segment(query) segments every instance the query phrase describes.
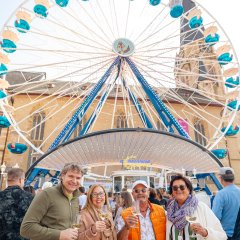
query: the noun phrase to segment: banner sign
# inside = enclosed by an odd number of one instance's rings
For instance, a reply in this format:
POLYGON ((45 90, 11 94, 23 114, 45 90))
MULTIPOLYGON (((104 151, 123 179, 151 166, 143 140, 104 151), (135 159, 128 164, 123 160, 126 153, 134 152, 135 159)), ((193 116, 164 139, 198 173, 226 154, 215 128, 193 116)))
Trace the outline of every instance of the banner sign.
POLYGON ((125 169, 134 169, 136 167, 147 167, 151 164, 150 160, 140 159, 134 159, 137 157, 133 156, 127 156, 129 157, 124 158, 126 159, 120 160, 120 162, 125 169))
POLYGON ((178 119, 178 122, 182 127, 189 136, 189 127, 187 119, 178 119))

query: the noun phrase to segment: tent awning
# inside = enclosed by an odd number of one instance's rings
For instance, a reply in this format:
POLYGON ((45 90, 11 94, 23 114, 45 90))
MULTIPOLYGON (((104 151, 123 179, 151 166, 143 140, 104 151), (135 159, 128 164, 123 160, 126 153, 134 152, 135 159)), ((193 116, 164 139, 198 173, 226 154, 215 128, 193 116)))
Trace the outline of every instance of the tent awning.
POLYGON ((147 129, 112 129, 114 130, 109 130, 91 133, 65 143, 42 156, 29 170, 30 172, 34 167, 55 170, 61 170, 65 163, 76 162, 84 166, 98 166, 108 164, 120 164, 121 160, 128 158, 131 158, 139 160, 149 160, 152 166, 175 170, 179 172, 183 169, 190 171, 196 169, 198 173, 203 173, 216 172, 222 164, 214 155, 202 146, 190 140, 177 135, 171 134, 166 132, 147 129))

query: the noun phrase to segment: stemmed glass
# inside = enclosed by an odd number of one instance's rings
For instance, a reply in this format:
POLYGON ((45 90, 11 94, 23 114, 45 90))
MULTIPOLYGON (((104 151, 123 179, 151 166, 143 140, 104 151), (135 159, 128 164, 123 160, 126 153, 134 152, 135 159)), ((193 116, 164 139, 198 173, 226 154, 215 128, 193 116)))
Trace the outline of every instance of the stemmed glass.
POLYGON ((77 229, 79 229, 81 226, 81 216, 78 212, 78 214, 76 214, 73 221, 72 228, 77 229))
MULTIPOLYGON (((189 223, 190 225, 194 223, 197 223, 197 218, 198 217, 194 216, 194 211, 195 211, 194 207, 187 207, 186 210, 186 219, 189 223)), ((189 237, 196 238, 196 234, 192 231, 192 235, 189 237)))
POLYGON ((103 221, 108 218, 109 212, 108 207, 107 209, 107 205, 103 205, 103 206, 99 214, 100 219, 103 221))
MULTIPOLYGON (((140 204, 138 200, 137 200, 133 202, 132 208, 132 212, 134 216, 136 216, 140 215, 140 204)), ((135 226, 132 226, 132 228, 137 228, 136 224, 135 226)))

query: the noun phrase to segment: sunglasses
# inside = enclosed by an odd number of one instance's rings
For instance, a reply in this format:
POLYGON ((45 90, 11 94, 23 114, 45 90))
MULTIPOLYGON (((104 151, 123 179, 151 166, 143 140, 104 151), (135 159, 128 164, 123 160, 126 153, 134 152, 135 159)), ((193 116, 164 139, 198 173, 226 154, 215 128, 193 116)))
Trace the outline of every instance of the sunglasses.
POLYGON ((147 192, 147 188, 142 188, 144 189, 134 189, 134 192, 138 194, 142 192, 142 193, 146 193, 147 192))
POLYGON ((186 186, 184 185, 179 185, 181 186, 174 185, 176 186, 172 186, 172 190, 175 191, 177 191, 179 189, 182 191, 186 189, 186 186))

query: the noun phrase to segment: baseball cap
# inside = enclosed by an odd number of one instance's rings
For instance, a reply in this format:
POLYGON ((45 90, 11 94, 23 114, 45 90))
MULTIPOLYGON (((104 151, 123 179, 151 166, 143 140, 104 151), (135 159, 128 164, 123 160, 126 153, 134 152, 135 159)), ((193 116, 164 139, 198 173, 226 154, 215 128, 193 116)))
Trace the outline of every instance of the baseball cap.
POLYGON ((230 167, 221 167, 219 170, 219 175, 222 176, 223 179, 226 180, 233 180, 234 178, 234 170, 230 167))
POLYGON ((148 184, 144 181, 142 180, 138 180, 134 182, 132 186, 132 188, 133 190, 136 186, 141 184, 142 185, 146 187, 147 188, 149 188, 148 184))

